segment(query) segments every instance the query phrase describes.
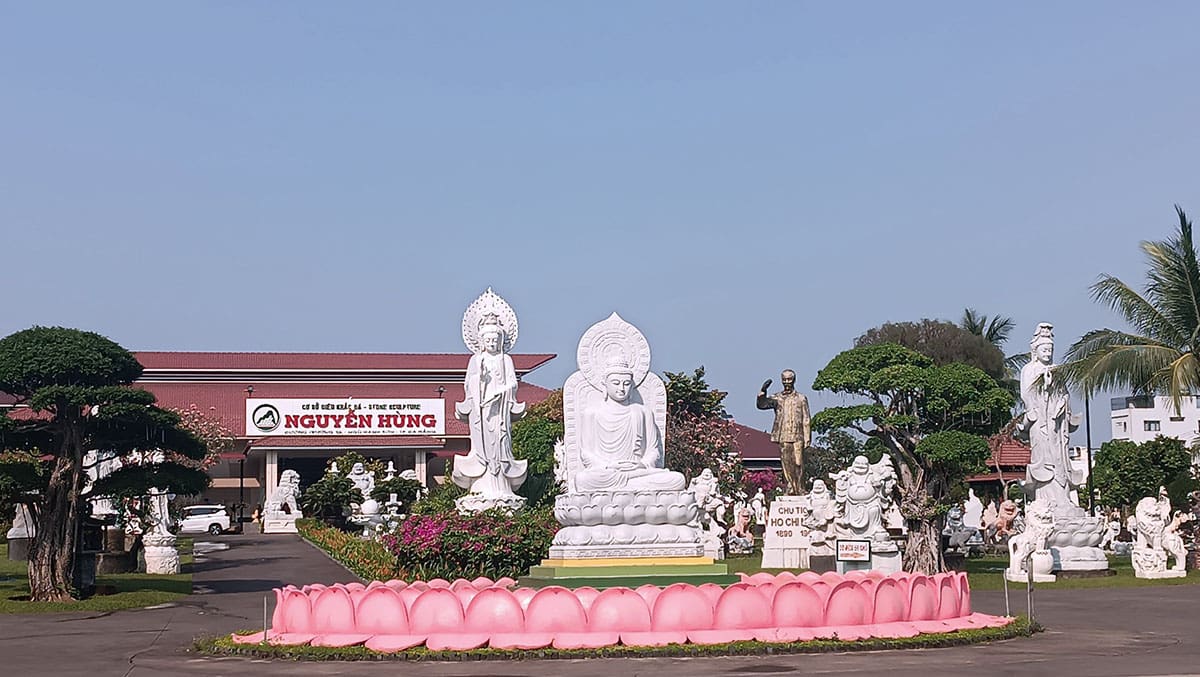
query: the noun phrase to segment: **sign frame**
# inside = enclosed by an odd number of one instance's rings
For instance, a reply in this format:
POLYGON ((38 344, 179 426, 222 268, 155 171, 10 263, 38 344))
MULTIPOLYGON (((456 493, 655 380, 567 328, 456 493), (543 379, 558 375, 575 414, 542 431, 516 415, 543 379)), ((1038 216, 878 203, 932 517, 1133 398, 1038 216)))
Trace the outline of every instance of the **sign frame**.
POLYGON ((866 539, 837 539, 835 548, 836 554, 836 562, 842 562, 867 563, 872 562, 871 541, 866 539), (865 558, 858 555, 843 551, 843 544, 850 545, 865 545, 866 549, 865 558))

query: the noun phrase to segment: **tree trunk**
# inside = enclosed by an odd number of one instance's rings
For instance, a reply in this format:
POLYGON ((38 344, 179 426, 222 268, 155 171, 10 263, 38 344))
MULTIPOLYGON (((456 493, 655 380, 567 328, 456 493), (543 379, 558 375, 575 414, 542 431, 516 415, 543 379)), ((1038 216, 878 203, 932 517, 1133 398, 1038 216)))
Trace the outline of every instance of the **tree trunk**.
POLYGON ((37 520, 37 532, 30 549, 28 568, 31 601, 73 601, 71 590, 79 518, 78 507, 81 484, 81 454, 73 429, 68 425, 69 432, 65 435, 47 487, 42 510, 37 520))
POLYGON ((904 570, 911 572, 929 574, 940 573, 946 570, 941 548, 941 537, 939 525, 940 520, 936 517, 925 520, 919 520, 911 519, 907 520, 908 531, 904 556, 904 570))

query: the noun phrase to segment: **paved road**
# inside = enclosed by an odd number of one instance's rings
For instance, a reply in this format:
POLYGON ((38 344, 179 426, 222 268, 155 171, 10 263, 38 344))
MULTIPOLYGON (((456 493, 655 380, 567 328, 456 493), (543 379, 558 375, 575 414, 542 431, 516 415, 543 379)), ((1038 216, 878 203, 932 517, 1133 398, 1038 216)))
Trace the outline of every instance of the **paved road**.
MULTIPOLYGON (((553 675, 620 677, 752 677, 757 675, 842 674, 928 677, 932 674, 1023 675, 1086 675, 1090 677, 1200 673, 1200 631, 1193 619, 1200 600, 1200 585, 1098 590, 1039 591, 1036 601, 1038 617, 1050 630, 1034 637, 987 645, 934 650, 796 656, 693 659, 630 659, 464 663, 294 663, 201 657, 185 652, 193 637, 261 626, 263 599, 270 589, 285 583, 346 581, 350 574, 294 536, 243 535, 210 539, 229 549, 200 555, 193 571, 196 594, 171 607, 100 614, 0 616, 0 676, 143 677, 162 675, 289 675, 427 675, 434 677, 553 675)), ((975 609, 990 613, 1004 613, 1002 594, 983 591, 974 595, 975 609)), ((1014 610, 1024 610, 1024 596, 1013 600, 1014 610)))

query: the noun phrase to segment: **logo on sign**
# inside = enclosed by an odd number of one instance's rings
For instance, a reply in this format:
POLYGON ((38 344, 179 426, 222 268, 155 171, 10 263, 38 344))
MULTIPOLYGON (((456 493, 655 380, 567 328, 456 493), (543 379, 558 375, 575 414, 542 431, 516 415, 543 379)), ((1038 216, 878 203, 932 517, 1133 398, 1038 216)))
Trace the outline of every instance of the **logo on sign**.
POLYGON ((253 410, 251 418, 252 424, 260 431, 266 433, 274 430, 279 426, 281 417, 277 408, 270 404, 263 404, 253 410))

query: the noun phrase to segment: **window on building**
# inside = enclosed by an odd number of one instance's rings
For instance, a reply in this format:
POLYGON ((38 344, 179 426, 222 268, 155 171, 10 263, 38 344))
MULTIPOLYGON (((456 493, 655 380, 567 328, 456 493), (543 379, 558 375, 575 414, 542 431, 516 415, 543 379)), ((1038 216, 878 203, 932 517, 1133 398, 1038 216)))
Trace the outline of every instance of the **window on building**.
MULTIPOLYGON (((1120 421, 1118 425, 1121 432, 1127 432, 1127 423, 1124 421, 1120 421)), ((1200 431, 1200 422, 1198 422, 1198 431, 1200 431)))
POLYGON ((1173 422, 1180 422, 1184 421, 1184 417, 1180 416, 1172 416, 1168 419, 1173 422))
POLYGON ((1144 431, 1149 432, 1157 432, 1161 431, 1161 422, 1157 420, 1148 420, 1144 422, 1144 431))

